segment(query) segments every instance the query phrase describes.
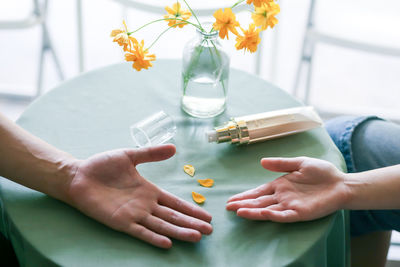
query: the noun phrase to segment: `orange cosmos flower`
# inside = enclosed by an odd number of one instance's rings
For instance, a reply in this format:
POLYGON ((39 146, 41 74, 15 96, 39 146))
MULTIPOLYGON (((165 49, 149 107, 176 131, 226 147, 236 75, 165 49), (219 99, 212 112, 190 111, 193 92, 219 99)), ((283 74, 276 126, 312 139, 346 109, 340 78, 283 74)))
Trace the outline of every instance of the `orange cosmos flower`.
POLYGON ((154 61, 157 57, 153 54, 148 54, 148 50, 144 48, 144 42, 142 39, 141 43, 135 42, 133 44, 133 49, 129 49, 127 54, 126 52, 125 56, 125 60, 129 62, 129 61, 133 61, 134 62, 132 66, 138 71, 139 71, 144 68, 145 69, 149 69, 147 68, 152 67, 152 65, 151 61, 154 61))
POLYGON ((244 35, 245 36, 238 35, 236 39, 237 42, 235 46, 237 50, 245 49, 249 50, 251 53, 255 52, 257 49, 258 44, 261 42, 261 38, 259 36, 260 29, 255 28, 255 24, 250 24, 249 29, 245 31, 242 27, 241 29, 244 35))
POLYGON ((267 4, 272 2, 275 0, 247 0, 247 4, 249 4, 253 3, 255 7, 260 7, 263 3, 267 4))
POLYGON ((114 37, 113 42, 117 42, 120 46, 123 46, 123 50, 126 51, 128 50, 128 45, 130 49, 132 46, 132 44, 130 44, 138 41, 133 37, 129 36, 127 26, 124 19, 123 22, 124 28, 122 29, 116 29, 111 31, 110 37, 114 37))
POLYGON ((222 9, 217 10, 214 14, 216 21, 213 25, 214 29, 219 31, 219 35, 222 40, 226 37, 229 40, 228 33, 230 31, 236 35, 238 35, 238 33, 236 29, 236 27, 240 26, 239 22, 236 21, 236 19, 235 15, 232 11, 231 8, 225 8, 223 12, 222 9))
POLYGON ((272 29, 278 22, 278 19, 274 17, 280 12, 280 8, 278 4, 274 2, 272 2, 268 4, 264 3, 260 7, 256 7, 255 10, 256 11, 252 14, 252 18, 256 26, 261 26, 262 30, 266 30, 269 25, 272 29))
POLYGON ((181 6, 179 2, 177 2, 173 4, 172 8, 167 6, 165 9, 165 10, 169 13, 163 17, 167 19, 168 19, 168 26, 173 26, 174 28, 177 26, 179 26, 181 28, 187 24, 181 20, 188 20, 191 16, 191 13, 187 10, 181 10, 181 6), (182 19, 180 20, 174 20, 175 19, 182 19), (175 25, 178 24, 180 25, 175 25))

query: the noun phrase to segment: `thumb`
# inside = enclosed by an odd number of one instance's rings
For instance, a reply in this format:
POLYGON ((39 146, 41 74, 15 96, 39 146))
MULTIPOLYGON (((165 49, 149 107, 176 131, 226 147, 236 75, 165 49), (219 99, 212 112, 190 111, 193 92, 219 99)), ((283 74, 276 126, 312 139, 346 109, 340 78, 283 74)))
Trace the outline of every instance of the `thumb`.
POLYGON ((261 164, 265 169, 276 172, 291 172, 299 170, 305 158, 301 157, 297 157, 295 158, 264 158, 261 160, 261 164))
POLYGON ((172 144, 167 144, 165 145, 161 145, 152 147, 136 149, 130 149, 126 150, 126 152, 135 166, 142 163, 148 162, 152 162, 165 160, 171 157, 175 154, 176 150, 176 147, 172 144))

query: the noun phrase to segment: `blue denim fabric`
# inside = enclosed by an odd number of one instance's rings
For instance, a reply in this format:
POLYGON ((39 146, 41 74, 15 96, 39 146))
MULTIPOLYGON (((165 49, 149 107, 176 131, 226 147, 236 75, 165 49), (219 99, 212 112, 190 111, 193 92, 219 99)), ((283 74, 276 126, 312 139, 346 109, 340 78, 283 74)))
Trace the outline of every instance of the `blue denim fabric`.
MULTIPOLYGON (((360 172, 373 169, 400 164, 400 126, 390 122, 385 121, 375 116, 358 117, 350 116, 343 116, 331 120, 326 123, 326 127, 331 137, 343 155, 349 172, 360 172)), ((351 235, 354 236, 360 235, 375 231, 395 230, 400 231, 400 210, 359 210, 350 212, 351 235)))

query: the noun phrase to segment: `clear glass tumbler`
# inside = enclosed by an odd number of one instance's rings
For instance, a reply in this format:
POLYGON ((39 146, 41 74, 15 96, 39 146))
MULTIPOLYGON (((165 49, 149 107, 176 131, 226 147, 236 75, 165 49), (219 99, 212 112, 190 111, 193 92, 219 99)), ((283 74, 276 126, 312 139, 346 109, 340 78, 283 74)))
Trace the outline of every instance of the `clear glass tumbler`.
POLYGON ((130 130, 131 136, 133 140, 138 147, 142 147, 153 146, 165 143, 172 138, 175 134, 177 130, 175 123, 172 118, 163 111, 160 111, 130 126, 130 130))

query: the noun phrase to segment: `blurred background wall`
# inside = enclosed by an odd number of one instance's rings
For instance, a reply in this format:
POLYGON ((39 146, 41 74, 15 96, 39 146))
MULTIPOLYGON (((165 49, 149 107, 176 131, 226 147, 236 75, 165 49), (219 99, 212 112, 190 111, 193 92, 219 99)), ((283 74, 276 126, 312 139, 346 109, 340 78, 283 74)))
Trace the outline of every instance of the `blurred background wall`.
MULTIPOLYGON (((312 76, 310 84, 310 103, 317 106, 320 110, 335 113, 368 114, 372 113, 393 119, 400 119, 399 101, 400 97, 400 57, 383 55, 319 43, 315 47, 313 59, 312 76)), ((340 0, 330 1, 317 1, 315 12, 315 28, 331 35, 368 43, 400 48, 400 3, 396 0, 386 0, 378 2, 370 0, 340 0)), ((280 22, 274 30, 268 30, 264 36, 260 75, 288 92, 292 92, 294 85, 302 47, 310 1, 306 0, 280 0, 281 9, 280 22)), ((123 61, 122 53, 111 40, 109 34, 111 29, 120 27, 122 18, 126 17, 129 27, 133 29, 152 19, 157 19, 159 15, 132 9, 123 9, 120 4, 110 0, 82 1, 85 72, 107 65, 123 61)), ((14 30, 0 30, 0 92, 12 92, 18 94, 28 94, 34 90, 37 78, 39 53, 41 44, 40 27, 33 27, 28 29, 14 30)), ((77 35, 77 22, 76 1, 49 1, 47 21, 49 33, 66 79, 71 78, 79 74, 77 35)), ((152 49, 159 58, 180 58, 183 44, 193 35, 193 29, 189 27, 168 32, 152 49)), ((13 20, 25 17, 32 9, 33 0, 0 0, 0 20, 13 20)), ((226 46, 231 53, 232 67, 254 72, 254 61, 257 54, 244 54, 233 49, 233 43, 226 46)), ((48 55, 45 61, 43 87, 46 92, 58 84, 59 80, 52 60, 48 55)), ((139 36, 150 42, 166 25, 159 23, 140 32, 139 36)), ((4 99, 0 99, 0 111, 6 112, 4 99)), ((299 88, 300 97, 305 78, 303 73, 299 88)))

